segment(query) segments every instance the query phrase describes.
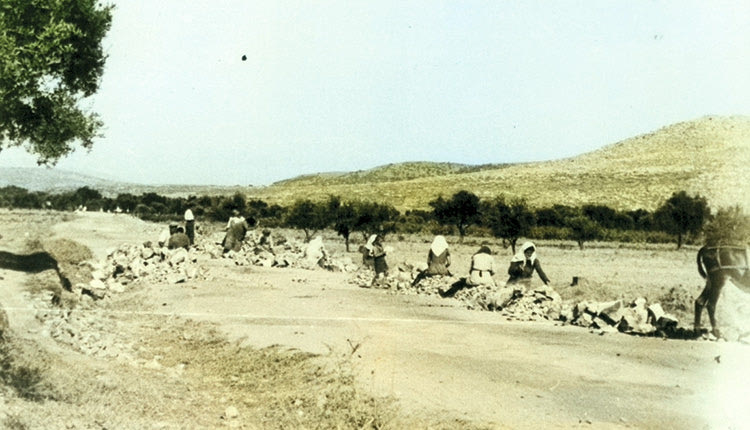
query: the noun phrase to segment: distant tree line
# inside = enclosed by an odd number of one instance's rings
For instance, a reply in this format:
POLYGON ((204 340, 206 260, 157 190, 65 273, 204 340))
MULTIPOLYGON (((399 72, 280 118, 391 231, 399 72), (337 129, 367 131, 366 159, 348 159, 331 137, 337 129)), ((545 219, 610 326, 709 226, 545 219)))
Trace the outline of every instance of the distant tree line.
POLYGON ((683 191, 672 194, 653 212, 642 209, 622 211, 607 206, 590 204, 576 207, 559 204, 541 208, 531 208, 524 199, 502 196, 485 201, 469 191, 460 191, 447 198, 440 196, 429 203, 431 210, 410 210, 402 214, 391 205, 359 200, 345 200, 338 196, 330 196, 326 201, 298 200, 287 206, 271 205, 260 199, 248 199, 241 193, 225 196, 166 197, 152 192, 139 195, 124 193, 112 198, 103 196, 99 191, 86 187, 63 193, 30 192, 18 186, 0 187, 0 207, 11 208, 46 209, 65 211, 80 210, 129 213, 145 220, 161 222, 181 219, 186 209, 191 209, 194 215, 206 221, 224 222, 236 211, 257 221, 258 225, 268 227, 289 227, 303 231, 308 241, 317 231, 330 228, 344 239, 348 249, 351 234, 361 234, 363 239, 374 233, 401 233, 458 234, 460 242, 468 234, 500 238, 514 250, 520 238, 564 240, 575 240, 582 250, 585 243, 596 240, 622 242, 677 243, 677 247, 704 239, 709 242, 724 243, 737 239, 750 230, 748 218, 740 208, 722 208, 713 217, 706 199, 699 195, 691 196, 683 191))

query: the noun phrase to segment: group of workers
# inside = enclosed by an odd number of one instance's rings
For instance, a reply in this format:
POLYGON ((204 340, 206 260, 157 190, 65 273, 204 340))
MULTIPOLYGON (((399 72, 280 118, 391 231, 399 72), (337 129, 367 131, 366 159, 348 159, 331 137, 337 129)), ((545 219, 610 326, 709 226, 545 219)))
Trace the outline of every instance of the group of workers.
MULTIPOLYGON (((535 271, 546 286, 550 281, 543 270, 533 243, 525 242, 511 259, 508 271, 509 278, 505 284, 529 283, 535 271)), ((411 285, 416 286, 422 279, 432 276, 452 276, 449 268, 451 261, 448 243, 443 235, 437 235, 432 242, 427 257, 427 268, 418 273, 411 285)), ((472 257, 468 276, 465 280, 466 286, 475 286, 482 285, 495 286, 494 275, 498 272, 489 247, 483 244, 472 257)), ((170 224, 168 230, 163 231, 159 238, 159 245, 172 249, 183 248, 187 249, 195 243, 195 219, 191 209, 186 209, 184 216, 184 227, 174 223, 170 224)), ((371 285, 376 285, 387 276, 388 268, 386 260, 386 251, 381 234, 373 234, 361 249, 363 256, 363 263, 374 270, 374 276, 371 285)), ((256 222, 252 217, 243 217, 235 209, 226 226, 226 234, 222 242, 223 252, 240 251, 243 242, 248 231, 256 222)))
MULTIPOLYGON (((506 285, 519 284, 529 284, 535 271, 546 286, 551 282, 544 272, 536 253, 536 248, 533 243, 526 241, 512 257, 507 272, 509 276, 506 285)), ((494 276, 497 272, 495 261, 488 246, 482 245, 472 257, 468 277, 451 287, 454 291, 467 286, 477 286, 481 285, 496 286, 494 276)), ((449 268, 451 261, 449 247, 445 237, 438 234, 434 239, 428 252, 426 269, 420 271, 412 282, 412 286, 416 286, 424 278, 434 276, 452 276, 449 268)), ((370 286, 376 286, 387 274, 388 269, 382 235, 373 234, 361 249, 365 266, 373 267, 375 274, 370 286)))
POLYGON ((170 223, 167 230, 166 228, 160 235, 158 241, 159 246, 166 247, 170 249, 184 248, 187 249, 194 244, 195 238, 195 219, 191 209, 187 209, 184 214, 184 226, 181 226, 176 223, 170 223))
MULTIPOLYGON (((507 272, 509 276, 506 284, 530 283, 533 273, 537 273, 544 284, 547 285, 551 282, 544 272, 536 253, 536 248, 533 243, 526 241, 512 257, 507 272)), ((416 286, 422 279, 432 276, 448 276, 452 275, 449 269, 451 262, 448 244, 444 236, 438 235, 434 239, 430 247, 427 258, 427 268, 419 273, 412 282, 412 286, 416 286)), ((477 286, 481 285, 496 286, 494 276, 497 272, 495 261, 488 246, 482 245, 472 257, 468 276, 464 282, 466 286, 477 286)), ((459 289, 465 285, 456 285, 459 289)))

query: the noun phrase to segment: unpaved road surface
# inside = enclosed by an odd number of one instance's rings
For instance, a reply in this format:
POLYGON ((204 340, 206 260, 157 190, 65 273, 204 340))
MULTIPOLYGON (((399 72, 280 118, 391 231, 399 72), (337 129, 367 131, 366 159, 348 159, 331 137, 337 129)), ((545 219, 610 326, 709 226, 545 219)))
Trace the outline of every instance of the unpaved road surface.
MULTIPOLYGON (((750 348, 745 345, 722 342, 667 340, 615 334, 600 335, 581 328, 542 323, 507 322, 494 313, 464 310, 457 302, 426 297, 392 295, 380 290, 361 289, 346 282, 350 275, 323 271, 235 266, 231 260, 202 257, 199 263, 210 270, 211 279, 174 285, 149 285, 148 290, 157 311, 216 323, 229 337, 254 346, 281 345, 312 352, 351 356, 356 364, 360 383, 374 393, 395 396, 406 410, 489 423, 493 428, 735 428, 748 428, 750 403, 750 348)), ((72 221, 55 226, 55 236, 71 238, 87 246, 101 259, 108 248, 155 238, 156 227, 123 215, 85 214, 72 221)))

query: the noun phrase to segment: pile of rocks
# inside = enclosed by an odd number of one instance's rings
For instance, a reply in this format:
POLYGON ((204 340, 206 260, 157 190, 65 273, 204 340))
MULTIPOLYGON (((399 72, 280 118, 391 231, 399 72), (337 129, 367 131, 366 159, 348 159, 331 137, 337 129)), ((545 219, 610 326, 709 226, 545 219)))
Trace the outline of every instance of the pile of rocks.
POLYGON ((451 297, 462 302, 468 309, 498 312, 509 320, 527 321, 544 320, 556 320, 560 318, 563 305, 560 295, 549 286, 531 287, 520 285, 498 287, 472 286, 465 285, 465 279, 454 276, 432 276, 421 279, 416 285, 411 285, 423 267, 402 263, 390 270, 388 277, 372 285, 374 274, 370 269, 359 270, 348 282, 360 287, 385 289, 396 294, 411 294, 446 297, 446 293, 456 285, 461 285, 451 297))
MULTIPOLYGON (((373 288, 384 289, 395 293, 404 294, 418 294, 422 288, 416 288, 411 285, 418 272, 413 266, 407 263, 402 263, 389 270, 388 276, 373 284, 374 272, 371 268, 364 266, 359 267, 355 272, 353 277, 349 279, 348 283, 364 288, 373 288)), ((437 289, 436 287, 433 294, 437 294, 437 289)))
POLYGON ((533 287, 521 284, 497 287, 479 286, 464 288, 457 292, 454 297, 464 302, 469 309, 477 309, 491 311, 496 311, 509 320, 524 321, 559 320, 563 303, 560 295, 551 287, 544 285, 533 287))
POLYGON ((132 345, 123 344, 117 337, 117 322, 109 319, 107 311, 96 307, 90 303, 81 302, 73 309, 69 309, 53 306, 49 297, 38 297, 33 302, 35 310, 35 316, 43 325, 41 334, 50 338, 86 355, 111 358, 119 358, 132 353, 132 345))
POLYGON ((678 333, 678 322, 675 317, 664 312, 662 306, 658 303, 649 304, 645 298, 639 298, 630 302, 619 300, 604 302, 594 302, 582 301, 566 308, 561 315, 561 319, 569 324, 600 330, 604 332, 621 332, 641 335, 678 333))
POLYGON ((241 266, 250 265, 268 267, 316 269, 321 268, 332 271, 351 272, 356 272, 360 268, 348 257, 339 258, 327 252, 320 242, 313 242, 306 244, 281 236, 277 236, 272 240, 260 240, 265 238, 248 235, 239 252, 231 251, 224 253, 221 245, 222 233, 217 233, 196 249, 203 250, 213 258, 225 258, 232 259, 236 264, 241 266))
POLYGON ((87 285, 81 284, 76 285, 76 292, 89 295, 97 299, 103 298, 109 293, 119 293, 124 292, 128 285, 139 281, 179 283, 192 279, 200 279, 205 278, 205 270, 197 264, 198 251, 194 249, 188 250, 181 248, 170 250, 166 248, 154 247, 149 241, 141 245, 125 245, 109 250, 105 259, 91 265, 93 279, 87 285))

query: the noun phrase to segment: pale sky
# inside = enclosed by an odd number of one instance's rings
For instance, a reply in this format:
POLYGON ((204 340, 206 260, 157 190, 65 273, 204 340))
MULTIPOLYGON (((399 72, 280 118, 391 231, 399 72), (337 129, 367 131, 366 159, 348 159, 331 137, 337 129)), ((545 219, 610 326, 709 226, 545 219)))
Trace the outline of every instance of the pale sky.
MULTIPOLYGON (((423 161, 477 164, 548 160, 574 156, 674 123, 711 115, 749 115, 750 107, 750 4, 746 1, 562 1, 258 0, 115 0, 114 23, 104 45, 109 56, 99 92, 88 103, 105 121, 104 135, 89 153, 81 149, 57 165, 61 169, 143 184, 263 185, 307 173, 362 170, 389 163, 423 161)), ((0 166, 35 166, 34 159, 19 150, 0 152, 0 166)))

